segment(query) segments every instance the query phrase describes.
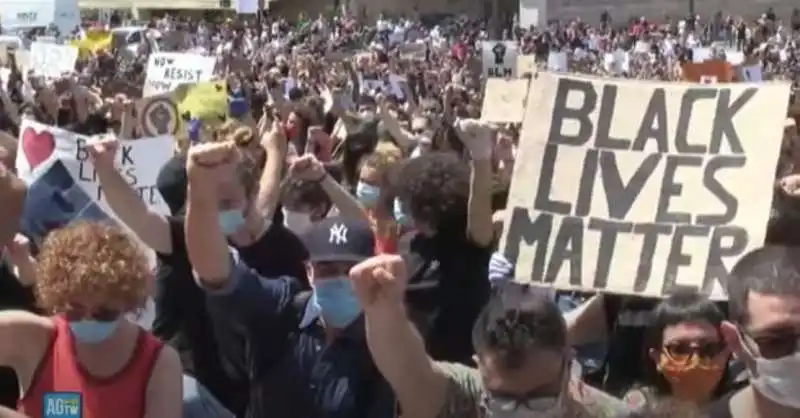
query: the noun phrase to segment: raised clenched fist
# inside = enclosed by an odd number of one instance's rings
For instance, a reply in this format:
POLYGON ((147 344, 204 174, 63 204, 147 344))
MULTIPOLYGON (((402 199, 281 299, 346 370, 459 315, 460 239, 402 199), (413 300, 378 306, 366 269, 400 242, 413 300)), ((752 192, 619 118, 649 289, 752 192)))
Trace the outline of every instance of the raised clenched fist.
POLYGON ((363 308, 367 310, 389 306, 403 303, 405 290, 408 281, 406 264, 401 256, 394 254, 383 254, 368 259, 353 267, 349 273, 356 294, 363 308))

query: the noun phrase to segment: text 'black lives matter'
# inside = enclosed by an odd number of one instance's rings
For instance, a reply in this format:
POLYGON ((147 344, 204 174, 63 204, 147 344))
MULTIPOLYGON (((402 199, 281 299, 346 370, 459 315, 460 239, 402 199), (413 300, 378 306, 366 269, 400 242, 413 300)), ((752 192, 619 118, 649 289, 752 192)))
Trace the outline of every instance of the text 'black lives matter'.
MULTIPOLYGON (((689 88, 684 90, 676 120, 669 120, 667 103, 664 89, 654 88, 634 138, 614 137, 611 133, 612 120, 630 115, 615 115, 618 87, 609 83, 600 87, 587 80, 558 78, 549 133, 543 151, 540 180, 535 194, 534 211, 518 207, 511 212, 505 250, 509 260, 517 260, 522 243, 535 247, 531 275, 533 281, 554 283, 564 267, 569 267, 570 286, 579 287, 584 283, 582 266, 590 251, 597 253, 597 265, 586 270, 594 271, 594 289, 604 289, 608 285, 610 268, 618 243, 635 237, 642 243, 639 258, 623 261, 637 264, 632 293, 643 293, 652 279, 663 283, 661 295, 669 294, 681 287, 675 283, 678 269, 692 264, 702 255, 706 263, 700 291, 710 293, 717 281, 724 289, 728 272, 723 260, 741 255, 748 247, 748 232, 744 227, 734 224, 739 206, 738 198, 720 182, 717 176, 721 171, 741 169, 746 163, 746 156, 734 124, 737 114, 757 92, 756 88, 740 89, 735 94, 728 88, 689 88), (579 147, 587 150, 581 168, 577 198, 571 202, 553 199, 553 181, 559 153, 566 147, 579 147), (677 179, 692 169, 705 189, 720 202, 724 210, 713 213, 689 213, 672 210, 669 202, 683 193, 684 184, 677 179), (660 191, 655 212, 649 222, 631 222, 628 214, 645 186, 654 182, 660 191), (696 103, 711 101, 715 108, 711 123, 711 135, 707 138, 692 137, 691 116, 696 103), (637 150, 643 158, 627 181, 620 175, 619 154, 637 150), (668 248, 664 277, 654 277, 653 265, 657 246, 668 248), (708 252, 695 257, 685 251, 685 240, 698 238, 708 240, 708 252), (587 232, 599 237, 599 248, 583 248, 587 232), (592 208, 605 204, 609 219, 594 218, 592 208), (571 121, 578 131, 573 134, 564 134, 565 121, 571 121), (568 97, 583 97, 577 105, 568 106, 568 97), (605 201, 600 198, 599 188, 604 189, 605 201), (654 176, 655 172, 664 173, 663 177, 654 176)), ((566 169, 575 170, 575 163, 566 169)))
MULTIPOLYGON (((140 185, 139 177, 137 175, 137 167, 133 157, 133 144, 120 144, 118 152, 118 158, 120 158, 120 163, 117 169, 119 173, 126 181, 131 188, 133 188, 143 201, 149 205, 155 205, 158 201, 158 191, 156 185, 140 185)), ((97 193, 94 197, 95 201, 100 201, 103 196, 103 188, 99 181, 97 172, 94 166, 90 165, 89 154, 86 148, 87 144, 85 139, 78 139, 75 158, 78 162, 78 180, 95 184, 97 185, 97 193)))

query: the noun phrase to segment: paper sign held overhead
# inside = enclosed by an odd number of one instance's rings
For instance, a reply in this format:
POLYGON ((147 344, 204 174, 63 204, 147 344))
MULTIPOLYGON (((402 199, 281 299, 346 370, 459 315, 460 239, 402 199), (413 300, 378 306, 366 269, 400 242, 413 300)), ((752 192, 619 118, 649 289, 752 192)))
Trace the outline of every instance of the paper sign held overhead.
POLYGON ((156 53, 149 56, 147 67, 147 72, 143 95, 146 97, 169 92, 176 88, 181 84, 194 83, 211 80, 216 62, 214 58, 200 55, 183 53, 156 53))
POLYGON ((78 47, 41 42, 32 42, 29 58, 28 69, 33 71, 35 75, 44 76, 50 78, 59 78, 65 73, 72 73, 75 69, 75 63, 78 57, 78 47))
MULTIPOLYGON (((20 128, 19 145, 15 166, 19 177, 29 184, 33 183, 56 163, 60 164, 70 176, 71 181, 102 209, 108 213, 112 213, 106 202, 102 188, 98 181, 97 174, 89 157, 86 145, 90 138, 56 127, 25 120, 20 128)), ((170 213, 156 186, 156 179, 160 169, 173 155, 173 136, 163 136, 134 140, 122 140, 116 156, 118 170, 149 207, 163 214, 170 213)))
POLYGON ((762 185, 772 183, 783 133, 784 113, 775 109, 774 103, 788 103, 789 83, 697 85, 585 78, 542 73, 531 81, 517 161, 511 186, 501 249, 516 268, 516 280, 550 285, 558 289, 589 290, 657 297, 688 287, 723 300, 726 276, 739 257, 763 244, 773 189, 762 185))
POLYGON ((482 54, 483 72, 485 77, 512 78, 516 77, 518 49, 516 42, 512 41, 482 41, 482 54))

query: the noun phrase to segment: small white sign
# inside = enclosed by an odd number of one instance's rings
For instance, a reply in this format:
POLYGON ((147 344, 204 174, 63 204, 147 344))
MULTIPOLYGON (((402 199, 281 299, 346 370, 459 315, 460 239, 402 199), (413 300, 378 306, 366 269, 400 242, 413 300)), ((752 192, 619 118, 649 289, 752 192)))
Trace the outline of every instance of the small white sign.
POLYGON ((73 72, 78 55, 78 48, 73 46, 59 45, 53 43, 39 42, 33 42, 31 46, 28 69, 33 71, 35 75, 44 76, 50 78, 59 78, 62 74, 73 72))
POLYGON ((482 41, 482 50, 483 72, 485 77, 493 77, 516 78, 518 47, 515 41, 482 41))
POLYGON ((148 97, 169 92, 173 90, 182 84, 210 81, 212 77, 215 64, 215 58, 195 54, 159 52, 151 55, 148 61, 146 79, 143 93, 144 97, 148 97))

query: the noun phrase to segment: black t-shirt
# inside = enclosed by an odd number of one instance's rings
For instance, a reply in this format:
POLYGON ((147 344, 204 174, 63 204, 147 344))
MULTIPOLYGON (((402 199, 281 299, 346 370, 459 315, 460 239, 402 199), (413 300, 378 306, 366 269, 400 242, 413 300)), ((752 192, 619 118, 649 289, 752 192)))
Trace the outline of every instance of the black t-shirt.
MULTIPOLYGON (((0 310, 5 310, 18 309, 30 311, 35 311, 35 299, 31 289, 22 285, 17 279, 5 261, 0 258, 0 310)), ((15 408, 19 397, 19 388, 15 372, 10 367, 0 367, 0 405, 12 408, 15 408)))
POLYGON ((163 165, 159 171, 156 182, 157 187, 163 199, 170 209, 171 214, 175 215, 181 212, 187 197, 187 190, 188 184, 186 172, 186 155, 179 154, 172 157, 163 165))
MULTIPOLYGON (((153 326, 153 333, 168 342, 178 350, 185 370, 196 377, 227 407, 238 416, 243 413, 247 403, 247 365, 240 364, 237 359, 245 358, 243 352, 246 348, 243 340, 227 327, 215 326, 211 321, 206 309, 204 292, 199 288, 194 280, 184 240, 184 218, 172 216, 169 220, 173 248, 171 254, 158 254, 159 261, 155 294, 156 314, 153 326), (226 341, 219 346, 216 341, 226 341)), ((280 223, 274 223, 260 239, 250 246, 237 249, 243 260, 265 278, 274 278, 284 275, 294 277, 308 286, 304 261, 308 260, 308 253, 300 240, 280 223)))
POLYGON ((406 299, 414 314, 425 316, 423 327, 429 354, 436 360, 458 362, 471 365, 474 352, 471 341, 472 327, 479 313, 488 300, 490 293, 490 284, 488 280, 488 266, 492 247, 480 247, 473 243, 463 235, 454 239, 439 237, 430 238, 417 234, 405 246, 401 241, 401 252, 407 254, 410 281, 406 299))
POLYGON ((645 345, 645 331, 652 309, 658 304, 660 300, 614 295, 605 295, 604 304, 607 324, 609 331, 609 344, 607 354, 603 389, 614 396, 620 396, 635 383, 640 382, 644 379, 641 363, 644 359, 643 352, 645 345))
POLYGON ((730 404, 731 398, 740 391, 734 391, 727 394, 723 397, 711 403, 703 409, 703 416, 709 418, 733 418, 730 404))

